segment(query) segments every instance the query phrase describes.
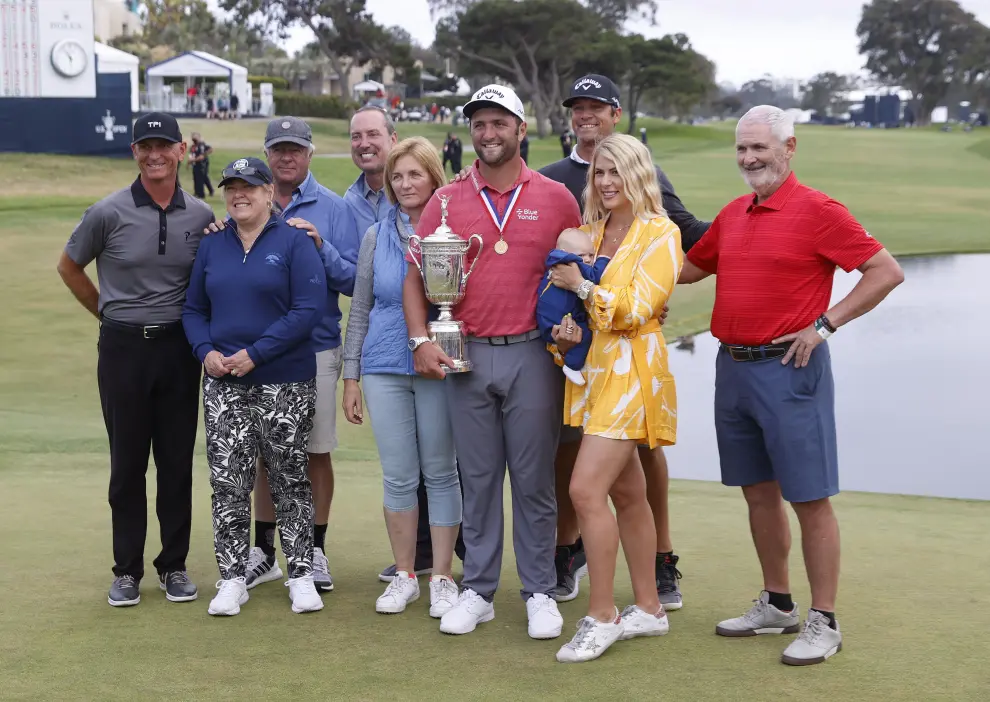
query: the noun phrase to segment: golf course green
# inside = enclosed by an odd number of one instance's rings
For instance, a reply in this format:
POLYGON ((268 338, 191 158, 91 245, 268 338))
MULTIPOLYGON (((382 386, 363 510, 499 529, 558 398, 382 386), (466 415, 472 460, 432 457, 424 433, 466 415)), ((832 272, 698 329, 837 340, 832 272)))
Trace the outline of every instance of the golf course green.
MULTIPOLYGON (((495 619, 467 637, 444 637, 423 598, 399 616, 377 615, 373 603, 384 587, 375 576, 391 559, 381 511, 381 474, 370 426, 353 427, 339 417, 340 448, 334 455, 336 493, 326 545, 336 586, 318 614, 292 615, 286 589, 279 581, 257 587, 237 618, 212 618, 205 613, 218 576, 213 551, 208 477, 201 429, 196 460, 192 548, 187 566, 201 596, 191 604, 167 603, 152 574, 143 581, 141 606, 114 610, 105 601, 112 575, 107 444, 95 382, 97 322, 75 302, 56 274, 55 261, 86 206, 132 181, 137 170, 130 160, 0 153, 0 255, 3 261, 0 375, 0 699, 301 699, 368 700, 412 698, 503 700, 577 699, 744 700, 984 700, 990 689, 988 656, 990 502, 847 493, 834 499, 844 542, 838 613, 845 639, 843 651, 825 664, 799 670, 781 665, 778 656, 791 637, 722 638, 714 635, 716 621, 745 612, 760 590, 760 576, 740 492, 711 482, 673 481, 671 489, 671 521, 686 606, 671 614, 668 636, 620 643, 596 662, 571 667, 555 663, 554 654, 586 611, 587 579, 577 600, 561 605, 565 637, 551 642, 530 640, 508 537, 495 619)), ((990 131, 874 130, 798 126, 797 176, 846 204, 876 238, 897 255, 990 251, 990 131)), ((732 124, 691 127, 646 120, 650 146, 689 210, 706 221, 746 189, 734 162, 732 124)), ((211 160, 214 183, 230 159, 260 154, 265 122, 183 120, 184 137, 197 130, 216 148, 211 160)), ((345 122, 313 120, 317 151, 311 168, 321 182, 340 194, 355 178, 345 122)), ((665 333, 670 338, 707 329, 714 287, 710 282, 675 292, 665 333)), ((809 601, 795 519, 791 588, 803 612, 809 601)), ((531 140, 530 165, 538 167, 562 157, 557 139, 531 140)), ((150 470, 147 569, 158 548, 153 465, 150 470)), ((400 136, 425 135, 439 146, 449 126, 400 124, 400 136)), ((632 596, 627 573, 619 568, 615 594, 624 605, 632 596)), ((181 184, 191 190, 192 172, 182 167, 181 184)), ((209 200, 219 214, 224 209, 219 195, 209 200)), ((468 160, 470 140, 462 127, 460 131, 468 160)), ((904 441, 919 428, 905 426, 904 441)), ((678 383, 681 394, 698 390, 678 383)))

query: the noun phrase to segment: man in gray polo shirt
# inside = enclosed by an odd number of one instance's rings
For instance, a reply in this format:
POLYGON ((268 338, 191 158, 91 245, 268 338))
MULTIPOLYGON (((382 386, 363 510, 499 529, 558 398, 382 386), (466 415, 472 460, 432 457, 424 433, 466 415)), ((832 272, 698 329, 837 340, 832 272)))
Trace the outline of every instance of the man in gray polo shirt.
POLYGON ((186 152, 178 124, 172 116, 158 112, 140 116, 134 124, 132 150, 141 175, 129 187, 115 192, 87 209, 62 252, 57 269, 63 281, 85 309, 100 320, 97 375, 102 408, 110 446, 109 502, 111 507, 115 577, 107 599, 111 606, 131 606, 140 602, 139 585, 144 573, 144 549, 147 529, 146 476, 150 450, 154 453, 157 475, 157 511, 162 549, 154 564, 168 601, 195 601, 198 591, 185 572, 190 539, 193 456, 197 427, 201 367, 186 340, 180 318, 189 277, 204 229, 214 218, 211 208, 177 187, 177 169, 186 152), (99 292, 83 269, 96 260, 99 292))

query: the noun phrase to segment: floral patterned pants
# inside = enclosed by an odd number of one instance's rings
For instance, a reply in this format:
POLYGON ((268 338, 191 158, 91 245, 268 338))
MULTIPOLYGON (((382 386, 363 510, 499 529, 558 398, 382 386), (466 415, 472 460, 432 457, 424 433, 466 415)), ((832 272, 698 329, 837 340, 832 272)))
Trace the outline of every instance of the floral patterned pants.
POLYGON ((204 375, 203 386, 204 415, 211 486, 213 490, 212 509, 216 556, 222 579, 244 577, 249 553, 251 514, 250 495, 253 489, 258 455, 264 459, 275 508, 282 549, 287 559, 289 579, 309 575, 312 570, 313 536, 313 507, 311 487, 307 472, 308 461, 306 449, 312 428, 316 394, 315 380, 298 383, 255 385, 243 385, 204 375))

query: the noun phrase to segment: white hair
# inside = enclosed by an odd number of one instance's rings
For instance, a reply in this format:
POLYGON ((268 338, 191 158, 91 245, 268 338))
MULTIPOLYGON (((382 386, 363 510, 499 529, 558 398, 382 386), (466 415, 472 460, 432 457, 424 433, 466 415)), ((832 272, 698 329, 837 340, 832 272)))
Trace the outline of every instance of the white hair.
POLYGON ((769 105, 760 105, 752 108, 739 119, 736 128, 737 139, 740 127, 746 123, 757 123, 769 126, 772 135, 782 143, 795 135, 794 126, 794 119, 783 110, 777 107, 769 105))

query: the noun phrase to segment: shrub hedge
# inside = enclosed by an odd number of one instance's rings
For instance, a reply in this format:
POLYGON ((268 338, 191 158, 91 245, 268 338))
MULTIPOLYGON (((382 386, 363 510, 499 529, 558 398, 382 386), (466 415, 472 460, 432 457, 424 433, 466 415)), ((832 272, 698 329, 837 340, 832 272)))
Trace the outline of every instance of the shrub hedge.
POLYGON ((279 114, 289 114, 301 117, 317 117, 335 119, 347 119, 359 105, 336 96, 316 96, 296 92, 275 90, 274 94, 275 112, 279 114))

